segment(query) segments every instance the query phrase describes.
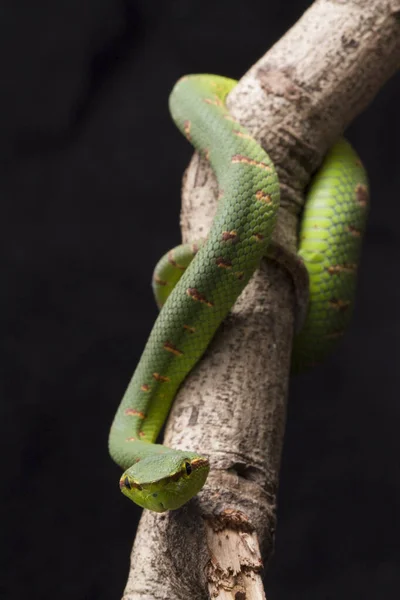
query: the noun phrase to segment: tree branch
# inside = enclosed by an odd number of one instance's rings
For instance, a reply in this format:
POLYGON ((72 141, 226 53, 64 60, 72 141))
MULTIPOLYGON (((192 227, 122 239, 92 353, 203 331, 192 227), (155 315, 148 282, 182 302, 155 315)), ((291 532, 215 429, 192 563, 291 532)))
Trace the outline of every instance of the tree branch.
MULTIPOLYGON (((286 402, 294 318, 294 288, 290 275, 276 262, 264 261, 226 319, 204 357, 188 378, 175 400, 166 431, 165 443, 174 447, 192 449, 210 455, 212 471, 202 494, 180 510, 160 515, 144 511, 132 553, 131 569, 124 596, 124 600, 185 599, 205 599, 209 593, 214 598, 245 600, 264 598, 260 577, 261 555, 266 561, 273 549, 277 484, 285 422, 286 402)), ((281 207, 275 239, 288 255, 295 253, 297 220, 303 201, 303 190, 328 148, 347 126, 372 100, 384 83, 400 67, 400 0, 317 0, 298 22, 241 80, 229 97, 229 107, 233 115, 246 126, 267 150, 276 164, 281 184, 281 207)), ((215 211, 218 186, 208 163, 195 154, 185 175, 183 189, 182 229, 184 241, 206 236, 215 211)))

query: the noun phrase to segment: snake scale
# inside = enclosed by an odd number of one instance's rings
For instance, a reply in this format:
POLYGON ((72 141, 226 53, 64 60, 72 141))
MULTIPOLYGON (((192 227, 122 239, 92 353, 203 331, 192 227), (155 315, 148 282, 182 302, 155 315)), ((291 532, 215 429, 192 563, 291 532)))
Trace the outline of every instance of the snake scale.
MULTIPOLYGON (((121 491, 140 506, 159 512, 178 508, 200 491, 209 473, 209 460, 197 453, 173 449, 154 443, 166 418, 179 386, 203 354, 221 323, 268 251, 279 207, 279 181, 272 161, 260 145, 227 111, 225 99, 237 81, 213 75, 192 75, 179 79, 170 96, 170 111, 177 126, 198 151, 209 160, 217 178, 219 189, 218 209, 207 239, 202 242, 177 247, 159 261, 153 277, 153 286, 161 311, 151 332, 141 358, 118 409, 110 432, 109 447, 112 458, 125 471, 120 480, 121 491)), ((358 156, 346 140, 340 139, 330 150, 309 188, 299 234, 300 243, 298 253, 307 268, 310 284, 310 299, 304 325, 294 341, 292 364, 301 369, 320 361, 343 334, 350 317, 355 293, 356 273, 367 213, 368 187, 366 174, 358 156)))

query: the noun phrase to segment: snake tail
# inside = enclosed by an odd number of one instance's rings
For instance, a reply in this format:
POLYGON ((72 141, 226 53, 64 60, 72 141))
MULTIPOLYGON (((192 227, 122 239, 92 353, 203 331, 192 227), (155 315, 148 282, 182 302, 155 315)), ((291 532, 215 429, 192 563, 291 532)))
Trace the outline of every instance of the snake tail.
POLYGON ((343 336, 348 327, 353 312, 356 292, 357 274, 368 211, 369 193, 367 174, 357 154, 348 141, 342 137, 328 152, 320 168, 313 178, 307 194, 299 235, 299 255, 303 260, 309 273, 310 295, 307 316, 301 332, 294 338, 292 357, 292 372, 300 372, 320 364, 334 349, 343 336))

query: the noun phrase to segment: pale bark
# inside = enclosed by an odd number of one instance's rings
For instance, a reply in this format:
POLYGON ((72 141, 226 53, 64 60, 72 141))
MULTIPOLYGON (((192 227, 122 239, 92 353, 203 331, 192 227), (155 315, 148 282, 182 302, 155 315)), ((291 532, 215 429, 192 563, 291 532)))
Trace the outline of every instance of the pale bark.
MULTIPOLYGON (((185 599, 200 600, 208 597, 241 600, 264 598, 260 577, 261 567, 273 550, 277 485, 283 437, 294 318, 294 292, 291 277, 278 263, 265 261, 239 299, 203 359, 187 380, 176 398, 167 427, 165 443, 173 447, 193 449, 209 455, 213 469, 202 493, 181 510, 159 515, 144 511, 132 553, 131 569, 124 596, 124 600, 185 599)), ((229 107, 233 115, 250 130, 270 154, 277 167, 281 183, 281 208, 276 240, 289 253, 295 252, 297 219, 303 200, 303 190, 327 149, 346 127, 372 100, 384 83, 400 66, 400 0, 317 0, 291 30, 244 76, 229 96, 229 107)), ((195 154, 184 180, 183 194, 182 229, 184 241, 206 235, 215 210, 217 186, 213 174, 205 161, 195 154)))

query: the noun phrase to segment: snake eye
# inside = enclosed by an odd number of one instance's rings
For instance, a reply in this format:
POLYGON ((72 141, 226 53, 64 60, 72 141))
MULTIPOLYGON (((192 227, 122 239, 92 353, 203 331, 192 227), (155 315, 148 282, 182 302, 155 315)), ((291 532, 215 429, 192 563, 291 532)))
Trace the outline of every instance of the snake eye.
POLYGON ((124 482, 126 488, 131 489, 131 487, 128 477, 125 477, 124 482))
POLYGON ((192 473, 192 467, 190 463, 189 462, 185 462, 185 466, 186 474, 189 475, 192 473))

